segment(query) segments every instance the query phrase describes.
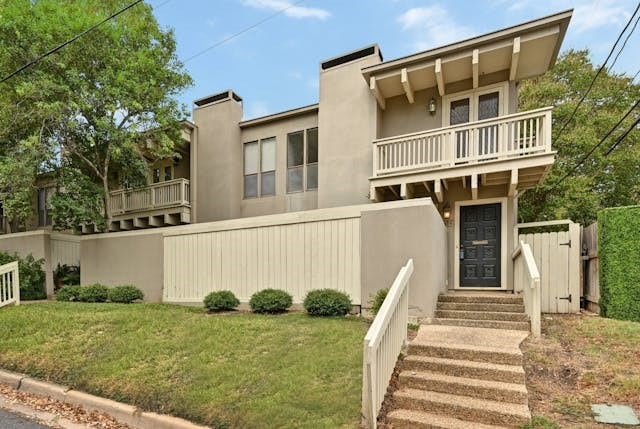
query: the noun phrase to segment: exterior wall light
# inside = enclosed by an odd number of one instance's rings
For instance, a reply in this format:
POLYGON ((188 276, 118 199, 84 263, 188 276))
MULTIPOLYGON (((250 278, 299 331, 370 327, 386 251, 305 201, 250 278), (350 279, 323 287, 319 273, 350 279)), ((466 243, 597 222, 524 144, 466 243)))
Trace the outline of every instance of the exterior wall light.
POLYGON ((451 209, 448 202, 446 202, 443 208, 443 219, 448 220, 451 218, 451 209))
POLYGON ((435 115, 436 111, 436 107, 437 107, 435 98, 432 97, 430 100, 428 107, 428 110, 431 115, 435 115))

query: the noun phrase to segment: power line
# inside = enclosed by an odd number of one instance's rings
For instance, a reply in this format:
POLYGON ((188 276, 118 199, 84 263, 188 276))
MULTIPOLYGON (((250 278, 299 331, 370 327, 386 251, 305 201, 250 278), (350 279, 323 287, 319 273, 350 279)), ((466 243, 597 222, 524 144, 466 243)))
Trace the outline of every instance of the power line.
POLYGON ((144 0, 137 0, 107 17, 101 21, 95 24, 63 43, 50 50, 24 65, 0 80, 0 84, 10 79, 16 75, 34 65, 49 56, 57 52, 95 29, 105 23, 116 17, 131 8, 142 2, 144 0))
MULTIPOLYGON (((618 127, 640 104, 640 98, 635 103, 625 114, 607 133, 599 142, 590 149, 588 153, 583 156, 581 160, 577 163, 560 179, 553 184, 550 190, 553 190, 565 180, 580 166, 594 153, 596 149, 602 145, 606 140, 618 127)), ((618 139, 614 146, 618 144, 622 140, 618 139)), ((627 132, 623 135, 625 136, 629 133, 627 132)), ((611 152, 611 148, 607 154, 607 155, 611 152)), ((637 120, 634 126, 639 122, 637 120)))
POLYGON ((624 139, 640 122, 640 115, 635 121, 627 130, 610 148, 605 154, 604 156, 607 157, 624 139))
POLYGON ((611 57, 622 37, 633 20, 635 16, 640 8, 640 1, 636 8, 623 29, 618 36, 609 53, 605 60, 598 70, 596 74, 592 80, 588 88, 579 101, 568 119, 564 123, 554 140, 558 140, 566 128, 568 124, 572 121, 577 111, 585 99, 588 94, 591 90, 596 80, 600 74, 604 69, 607 63, 611 57))
POLYGON ((640 21, 640 15, 639 15, 634 24, 632 28, 625 39, 620 49, 616 55, 613 61, 609 67, 610 71, 613 68, 617 61, 620 55, 625 48, 627 43, 631 36, 634 32, 635 31, 639 21, 640 21))
POLYGON ((214 49, 247 32, 272 19, 292 8, 304 2, 306 0, 298 0, 298 1, 289 5, 266 17, 252 25, 241 30, 202 50, 184 60, 183 63, 185 63, 194 59, 213 49, 214 49))

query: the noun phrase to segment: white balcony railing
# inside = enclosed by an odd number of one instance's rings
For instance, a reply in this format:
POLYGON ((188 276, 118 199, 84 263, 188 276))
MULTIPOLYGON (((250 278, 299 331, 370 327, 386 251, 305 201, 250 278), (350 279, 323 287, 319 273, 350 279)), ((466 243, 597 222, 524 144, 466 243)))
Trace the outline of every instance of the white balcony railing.
POLYGON ((11 304, 16 305, 20 305, 19 274, 18 262, 15 261, 10 263, 0 266, 0 308, 11 304))
POLYGON ((190 182, 186 179, 174 179, 174 180, 157 183, 141 188, 114 191, 110 193, 110 209, 113 216, 119 215, 131 212, 144 211, 172 207, 183 206, 190 207, 190 182))
POLYGON ((498 160, 551 152, 551 107, 540 109, 464 124, 382 139, 374 141, 373 162, 373 177, 418 170, 428 170, 446 168, 462 165, 498 160))

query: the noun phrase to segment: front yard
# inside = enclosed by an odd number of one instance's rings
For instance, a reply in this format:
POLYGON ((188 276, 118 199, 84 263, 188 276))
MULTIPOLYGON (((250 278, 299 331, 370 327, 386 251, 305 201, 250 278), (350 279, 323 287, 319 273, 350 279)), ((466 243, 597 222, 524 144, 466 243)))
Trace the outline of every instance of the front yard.
POLYGON ((121 305, 114 304, 47 303, 26 305, 3 309, 0 313, 2 336, 0 343, 0 368, 20 372, 158 412, 171 414, 218 428, 251 427, 349 428, 358 426, 360 413, 362 341, 368 325, 359 318, 315 318, 299 313, 271 316, 249 314, 205 315, 202 309, 150 304, 121 305))
POLYGON ((628 322, 583 315, 543 315, 543 336, 539 339, 529 338, 522 346, 526 361, 527 386, 529 391, 529 403, 534 420, 532 427, 549 429, 571 427, 614 427, 597 423, 593 420, 590 405, 604 403, 630 405, 640 416, 640 323, 628 322))

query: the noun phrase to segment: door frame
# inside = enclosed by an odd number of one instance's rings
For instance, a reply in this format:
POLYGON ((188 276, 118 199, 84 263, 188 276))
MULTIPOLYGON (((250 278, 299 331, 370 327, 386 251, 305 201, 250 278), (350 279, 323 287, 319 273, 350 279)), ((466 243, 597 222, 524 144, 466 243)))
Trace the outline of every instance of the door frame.
POLYGON ((469 123, 477 122, 477 107, 479 96, 490 93, 499 92, 499 116, 507 115, 508 109, 507 102, 509 99, 509 86, 507 82, 501 82, 501 83, 479 87, 479 88, 444 95, 442 101, 443 110, 442 115, 442 128, 449 127, 450 115, 450 106, 451 102, 467 98, 470 99, 469 123))
POLYGON ((454 206, 454 243, 452 256, 454 260, 454 289, 459 290, 491 290, 496 291, 507 290, 507 246, 508 242, 507 237, 507 207, 508 197, 500 197, 498 198, 490 198, 473 200, 455 201, 454 206), (460 262, 459 258, 460 244, 460 218, 461 207, 466 206, 492 204, 499 203, 501 207, 501 223, 500 228, 501 232, 500 247, 500 259, 501 263, 500 278, 500 287, 460 287, 460 262))

